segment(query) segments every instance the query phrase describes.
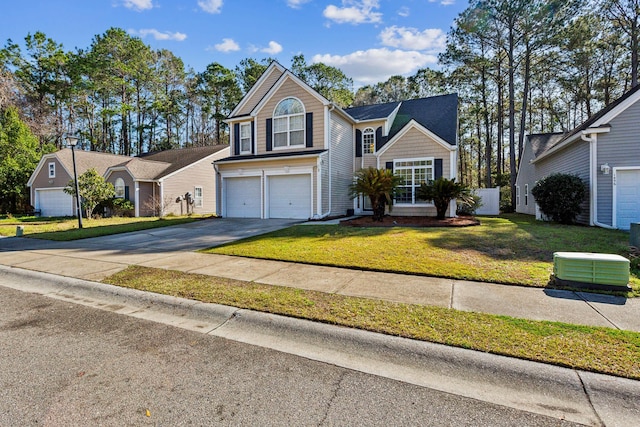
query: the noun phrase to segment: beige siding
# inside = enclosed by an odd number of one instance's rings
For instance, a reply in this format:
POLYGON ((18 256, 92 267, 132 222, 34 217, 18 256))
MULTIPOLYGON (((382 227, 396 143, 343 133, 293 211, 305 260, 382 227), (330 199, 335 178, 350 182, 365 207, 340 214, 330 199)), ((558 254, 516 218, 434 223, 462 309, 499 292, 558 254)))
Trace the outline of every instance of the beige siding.
MULTIPOLYGON (((189 192, 194 195, 194 187, 202 187, 203 191, 203 207, 198 207, 194 204, 190 207, 189 211, 197 214, 216 214, 216 199, 215 172, 212 163, 215 159, 227 157, 228 153, 225 149, 223 154, 219 153, 200 160, 170 176, 163 181, 163 199, 172 201, 165 210, 165 214, 171 213, 176 214, 181 214, 180 203, 174 202, 178 197, 189 192)), ((184 212, 186 214, 186 206, 183 206, 184 212)))
POLYGON ((242 115, 249 114, 262 99, 266 94, 273 86, 276 82, 283 74, 277 67, 273 67, 269 76, 267 76, 263 82, 260 87, 256 88, 256 91, 247 99, 245 104, 241 110, 237 112, 237 115, 242 115))
POLYGON ((383 153, 380 156, 380 167, 384 168, 386 163, 395 159, 405 159, 426 157, 441 158, 443 161, 443 176, 448 178, 451 176, 450 151, 417 129, 413 128, 408 131, 400 140, 398 140, 383 153))
MULTIPOLYGON (((312 178, 313 192, 312 197, 313 201, 312 206, 312 211, 315 215, 318 207, 317 200, 317 180, 318 176, 317 163, 317 157, 312 157, 308 158, 292 158, 272 159, 261 161, 239 162, 220 164, 218 166, 219 172, 223 175, 230 172, 236 172, 242 169, 244 175, 249 176, 258 172, 262 177, 266 173, 276 170, 280 170, 286 167, 293 168, 299 167, 312 168, 312 178)), ((292 170, 290 174, 298 174, 299 172, 292 170)), ((264 190, 261 196, 265 196, 264 190)), ((264 199, 262 205, 266 205, 264 199)))
MULTIPOLYGON (((31 187, 31 204, 35 206, 35 189, 62 188, 66 187, 69 181, 73 179, 73 176, 67 173, 60 162, 54 157, 50 159, 45 159, 43 166, 35 178, 31 187), (49 163, 55 163, 55 178, 49 178, 49 163)), ((68 173, 73 174, 72 170, 68 173)))
POLYGON ((331 171, 331 215, 346 215, 347 209, 353 208, 353 202, 349 195, 349 186, 353 180, 354 135, 351 124, 339 115, 332 112, 330 129, 331 137, 330 153, 331 171))
MULTIPOLYGON (((362 157, 356 157, 356 169, 363 169, 371 167, 377 167, 377 158, 376 154, 364 154, 364 150, 362 150, 362 157)), ((377 128, 382 127, 383 131, 383 137, 385 134, 385 121, 381 120, 382 121, 369 122, 365 124, 359 124, 354 128, 363 132, 368 128, 372 128, 375 132, 377 128)), ((377 140, 375 144, 378 144, 377 140)), ((354 154, 355 157, 355 151, 354 154)))
POLYGON ((324 106, 316 97, 296 83, 293 79, 286 77, 284 82, 270 98, 261 108, 258 114, 256 127, 257 145, 257 154, 264 154, 266 151, 266 120, 272 118, 274 109, 280 101, 288 97, 294 97, 298 99, 303 103, 306 113, 313 112, 313 147, 298 146, 290 148, 273 150, 273 152, 301 151, 306 150, 314 150, 324 148, 324 131, 325 127, 324 112, 324 106))

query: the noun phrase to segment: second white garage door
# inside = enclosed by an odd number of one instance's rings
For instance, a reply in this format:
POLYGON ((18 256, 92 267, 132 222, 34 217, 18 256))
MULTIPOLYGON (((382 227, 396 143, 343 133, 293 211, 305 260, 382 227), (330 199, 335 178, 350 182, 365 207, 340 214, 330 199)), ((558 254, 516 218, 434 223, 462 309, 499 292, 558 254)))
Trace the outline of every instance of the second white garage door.
POLYGON ((294 175, 272 176, 268 177, 269 193, 269 218, 307 219, 311 217, 311 176, 307 174, 303 175, 294 175))
POLYGON ((225 195, 226 217, 239 218, 261 218, 261 177, 237 177, 235 178, 225 178, 225 195))
POLYGON ((640 222, 640 170, 618 170, 616 178, 616 222, 619 229, 629 230, 631 223, 640 222))

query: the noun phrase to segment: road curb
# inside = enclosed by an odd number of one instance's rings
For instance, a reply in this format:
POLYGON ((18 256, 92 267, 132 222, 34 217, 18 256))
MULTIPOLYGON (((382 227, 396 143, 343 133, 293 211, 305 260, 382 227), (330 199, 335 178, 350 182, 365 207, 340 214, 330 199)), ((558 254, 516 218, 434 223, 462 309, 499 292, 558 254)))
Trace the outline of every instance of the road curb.
POLYGON ((625 426, 634 424, 640 415, 640 381, 586 372, 540 363, 425 342, 220 305, 200 302, 17 268, 0 266, 0 285, 7 287, 192 330, 223 338, 265 347, 346 368, 480 400, 589 425, 625 426))

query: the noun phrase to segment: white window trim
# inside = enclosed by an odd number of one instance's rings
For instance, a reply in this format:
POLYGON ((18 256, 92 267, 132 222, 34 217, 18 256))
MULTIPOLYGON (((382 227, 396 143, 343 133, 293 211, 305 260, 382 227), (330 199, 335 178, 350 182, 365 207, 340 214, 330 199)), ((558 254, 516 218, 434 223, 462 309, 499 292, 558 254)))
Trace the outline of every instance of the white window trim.
POLYGON ((241 123, 239 126, 239 146, 240 154, 251 154, 252 149, 251 151, 253 140, 252 142, 251 128, 251 124, 250 122, 248 123, 241 123), (243 139, 248 139, 246 138, 242 138, 242 131, 243 127, 249 127, 249 150, 244 150, 242 149, 242 145, 243 139))
POLYGON ((283 150, 295 147, 306 147, 306 109, 301 100, 296 97, 291 96, 282 99, 275 105, 272 117, 273 124, 272 129, 272 150, 283 150), (275 112, 280 104, 287 99, 293 99, 297 101, 302 105, 303 111, 302 113, 277 116, 276 117, 275 112), (303 135, 303 140, 301 144, 291 144, 291 130, 290 128, 291 118, 296 116, 302 116, 302 128, 295 131, 302 131, 303 135), (275 146, 276 127, 275 124, 276 119, 280 119, 285 117, 287 120, 287 132, 276 132, 279 134, 286 133, 287 137, 287 144, 284 146, 275 146))
POLYGON ((376 151, 376 134, 375 130, 371 127, 367 127, 369 128, 364 129, 362 133, 362 154, 365 155, 375 155, 376 151), (372 145, 366 144, 365 143, 365 135, 371 135, 373 140, 373 144, 372 145), (365 149, 366 146, 372 147, 372 150, 368 152, 365 149), (372 132, 367 132, 370 131, 372 132))
POLYGON ((125 185, 124 179, 119 177, 115 180, 114 185, 115 194, 115 198, 125 198, 126 194, 125 185), (122 181, 122 191, 121 195, 118 195, 118 185, 117 185, 119 181, 122 181))
POLYGON ((55 178, 56 176, 56 166, 55 162, 49 162, 48 165, 48 177, 51 178, 55 178))
POLYGON ((528 206, 529 188, 528 184, 525 184, 525 194, 524 201, 525 206, 528 206))
MULTIPOLYGON (((394 159, 393 161, 394 167, 393 169, 394 175, 398 169, 412 169, 412 182, 415 177, 415 166, 407 167, 409 166, 397 166, 397 163, 402 162, 412 162, 427 161, 431 161, 431 169, 432 173, 431 175, 432 179, 435 179, 435 157, 424 157, 420 158, 394 159)), ((416 199, 415 189, 412 193, 412 203, 396 203, 394 199, 394 206, 403 207, 428 206, 434 206, 433 204, 426 201, 420 201, 416 199)), ((414 181, 413 188, 416 188, 414 181)), ((428 165, 424 167, 428 169, 428 165)))
POLYGON ((204 194, 203 187, 201 186, 194 186, 194 194, 193 192, 194 198, 194 207, 198 208, 202 208, 204 205, 204 194), (196 191, 198 188, 200 191, 200 197, 196 196, 197 192, 196 191))
POLYGON ((519 206, 520 204, 520 186, 518 185, 516 185, 516 205, 519 206))

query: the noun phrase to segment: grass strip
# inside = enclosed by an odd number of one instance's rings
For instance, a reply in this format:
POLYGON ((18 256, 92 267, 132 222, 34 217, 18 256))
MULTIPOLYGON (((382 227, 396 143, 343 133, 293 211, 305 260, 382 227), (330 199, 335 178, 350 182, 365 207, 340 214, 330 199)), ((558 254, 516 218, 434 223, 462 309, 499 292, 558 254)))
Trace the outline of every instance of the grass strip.
POLYGON ((510 317, 468 312, 438 307, 396 303, 378 300, 345 296, 278 286, 273 286, 175 271, 135 266, 130 267, 105 279, 104 283, 211 303, 215 303, 344 326, 530 360, 583 370, 636 379, 640 379, 640 333, 597 327, 581 326, 556 322, 527 320, 510 317))
POLYGON ((77 219, 71 218, 57 218, 26 221, 15 220, 6 220, 0 221, 0 235, 9 236, 15 236, 17 226, 22 225, 24 237, 58 241, 69 241, 87 238, 144 230, 194 222, 204 218, 199 216, 192 216, 188 217, 148 217, 130 218, 118 217, 99 219, 83 219, 83 229, 77 229, 77 219))
MULTIPOLYGON (((208 249, 202 252, 376 271, 382 271, 486 282, 542 287, 547 286, 553 269, 553 253, 559 251, 611 253, 629 256, 628 234, 622 231, 580 226, 567 226, 542 222, 523 215, 507 215, 500 217, 482 217, 480 226, 460 228, 362 227, 348 227, 336 225, 300 225, 208 249)), ((640 271, 632 270, 630 280, 634 292, 627 296, 640 295, 640 271)))

